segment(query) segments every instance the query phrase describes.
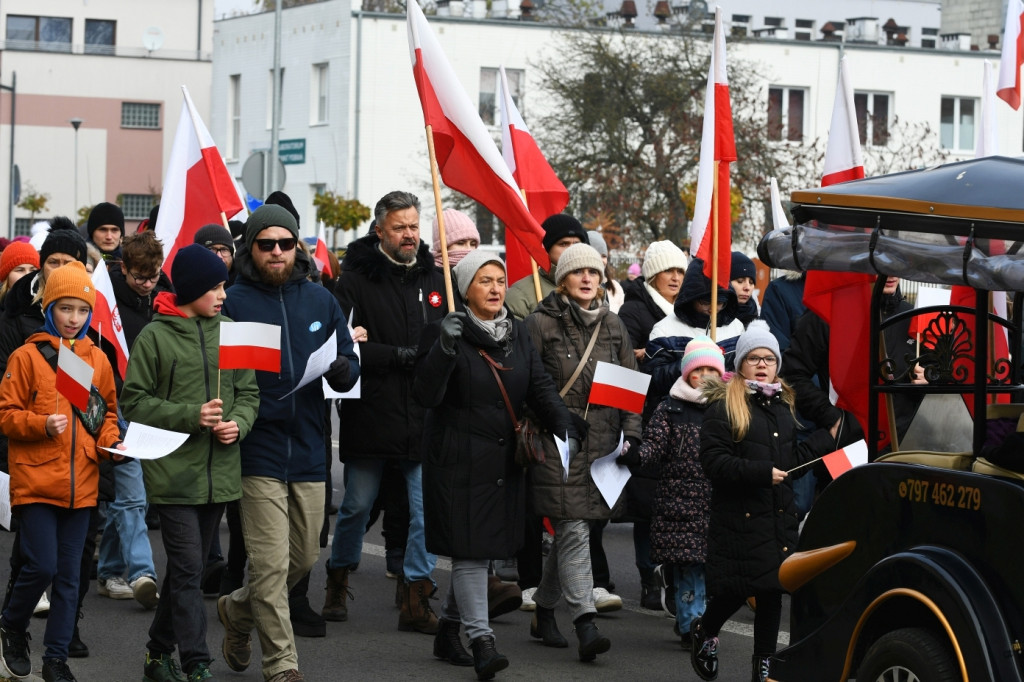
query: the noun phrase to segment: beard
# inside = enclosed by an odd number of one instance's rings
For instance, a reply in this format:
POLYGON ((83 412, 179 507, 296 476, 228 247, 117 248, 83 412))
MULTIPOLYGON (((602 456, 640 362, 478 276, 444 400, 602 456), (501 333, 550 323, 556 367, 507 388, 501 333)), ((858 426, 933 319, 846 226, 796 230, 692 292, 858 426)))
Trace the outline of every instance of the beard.
POLYGON ((292 274, 294 267, 294 263, 287 264, 283 269, 279 270, 270 269, 265 263, 254 261, 255 268, 259 274, 262 282, 273 287, 279 287, 289 280, 292 274))
POLYGON ((419 240, 402 240, 395 244, 381 242, 381 247, 390 258, 400 263, 407 264, 412 262, 416 259, 419 240), (410 252, 404 254, 401 250, 403 246, 408 246, 410 245, 414 247, 410 252))

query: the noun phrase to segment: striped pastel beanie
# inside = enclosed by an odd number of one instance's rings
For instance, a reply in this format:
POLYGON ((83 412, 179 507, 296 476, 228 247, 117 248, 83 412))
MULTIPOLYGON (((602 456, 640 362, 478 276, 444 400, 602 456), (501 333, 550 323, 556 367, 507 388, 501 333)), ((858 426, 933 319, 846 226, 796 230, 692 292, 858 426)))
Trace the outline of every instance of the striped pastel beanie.
POLYGON ((721 375, 725 372, 723 351, 709 336, 699 336, 694 338, 686 345, 684 354, 681 363, 681 375, 685 381, 690 372, 702 367, 710 367, 717 370, 721 375))

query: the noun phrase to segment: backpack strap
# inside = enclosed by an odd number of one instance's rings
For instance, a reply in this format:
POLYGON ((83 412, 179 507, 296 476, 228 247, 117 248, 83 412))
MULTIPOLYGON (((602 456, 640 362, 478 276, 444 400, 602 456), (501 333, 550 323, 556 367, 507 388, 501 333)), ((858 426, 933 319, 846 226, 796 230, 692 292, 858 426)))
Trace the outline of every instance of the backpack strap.
POLYGON ((48 341, 37 341, 35 345, 44 359, 55 373, 57 369, 58 353, 48 341))

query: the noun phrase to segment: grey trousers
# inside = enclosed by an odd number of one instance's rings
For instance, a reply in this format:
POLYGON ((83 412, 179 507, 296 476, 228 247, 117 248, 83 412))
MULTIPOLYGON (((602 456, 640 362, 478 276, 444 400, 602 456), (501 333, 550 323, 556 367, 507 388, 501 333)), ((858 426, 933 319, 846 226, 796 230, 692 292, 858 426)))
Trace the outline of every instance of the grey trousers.
POLYGON ((487 590, 489 560, 453 559, 452 560, 451 580, 448 591, 442 606, 442 614, 446 619, 462 623, 466 635, 471 641, 483 636, 493 636, 493 632, 489 625, 487 590))
POLYGON ((593 581, 589 542, 589 522, 581 520, 562 520, 555 523, 554 543, 544 564, 541 581, 533 597, 538 606, 550 609, 555 607, 560 597, 564 597, 573 620, 588 613, 596 613, 593 596, 593 581))

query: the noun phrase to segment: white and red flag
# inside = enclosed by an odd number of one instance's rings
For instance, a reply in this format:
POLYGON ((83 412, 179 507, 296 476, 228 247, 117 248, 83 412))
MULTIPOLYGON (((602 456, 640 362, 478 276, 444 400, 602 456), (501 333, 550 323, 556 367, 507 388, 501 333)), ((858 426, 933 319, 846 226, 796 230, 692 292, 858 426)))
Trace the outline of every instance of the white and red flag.
POLYGON ((651 375, 599 360, 596 367, 588 402, 613 407, 635 413, 642 413, 651 378, 651 375))
POLYGON ((717 257, 718 285, 728 289, 731 264, 731 232, 730 163, 737 160, 726 64, 725 38, 720 7, 716 7, 714 37, 708 76, 694 213, 690 234, 690 253, 704 262, 704 273, 710 280, 713 270, 712 262, 717 257), (717 213, 717 254, 713 238, 714 217, 717 213), (717 170, 717 196, 715 190, 717 170))
POLYGON ((861 148, 852 86, 848 70, 846 57, 840 61, 839 74, 824 162, 824 169, 821 185, 826 186, 865 177, 864 164, 861 148))
POLYGON ((212 223, 223 224, 243 209, 235 183, 227 170, 211 136, 195 108, 186 87, 182 86, 184 100, 181 114, 165 176, 158 221, 155 232, 163 244, 164 258, 163 270, 169 274, 177 250, 192 243, 196 231, 204 225, 212 223))
POLYGON ((59 393, 65 396, 72 405, 85 412, 88 408, 94 369, 90 364, 76 355, 72 349, 66 346, 62 342, 59 347, 56 371, 56 387, 59 393))
POLYGON ((832 478, 835 479, 855 467, 868 463, 868 451, 866 443, 863 439, 824 456, 822 460, 832 478))
MULTIPOLYGON (((500 95, 498 100, 502 135, 502 155, 516 182, 526 197, 529 212, 541 223, 548 217, 562 212, 569 200, 569 193, 544 156, 522 117, 512 97, 504 67, 499 66, 500 95)), ((514 282, 532 273, 528 250, 516 238, 506 239, 506 267, 509 282, 514 282)))
POLYGON ((1014 109, 1019 109, 1021 102, 1020 70, 1024 60, 1024 0, 1007 0, 1007 13, 1004 26, 1003 41, 997 90, 996 94, 1014 109))
POLYGON ((111 281, 106 267, 95 267, 91 277, 97 295, 90 326, 95 329, 101 338, 113 345, 116 354, 117 368, 120 377, 124 379, 129 356, 129 350, 111 281))
POLYGON ((255 322, 231 322, 221 321, 220 328, 219 369, 251 369, 279 373, 281 368, 281 326, 255 322))
POLYGON ((483 204, 515 235, 541 267, 549 270, 550 262, 542 243, 543 231, 539 223, 528 211, 518 186, 472 102, 461 85, 416 0, 409 0, 407 12, 408 36, 414 75, 426 125, 431 126, 437 163, 445 185, 483 204))
POLYGON ((313 258, 321 274, 325 272, 329 278, 334 276, 330 265, 330 261, 328 255, 328 247, 326 241, 326 235, 324 222, 320 220, 313 258))

